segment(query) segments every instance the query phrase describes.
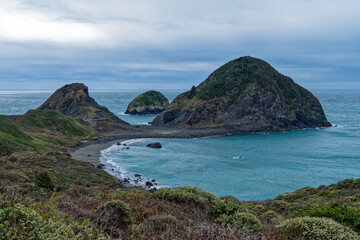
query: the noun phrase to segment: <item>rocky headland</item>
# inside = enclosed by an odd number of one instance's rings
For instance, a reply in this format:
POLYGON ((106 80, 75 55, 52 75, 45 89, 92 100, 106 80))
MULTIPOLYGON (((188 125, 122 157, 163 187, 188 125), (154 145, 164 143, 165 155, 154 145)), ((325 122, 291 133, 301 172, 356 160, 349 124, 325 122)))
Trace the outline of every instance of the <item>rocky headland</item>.
POLYGON ((158 114, 165 110, 169 103, 168 99, 160 92, 151 90, 143 93, 139 95, 134 99, 132 100, 128 106, 126 111, 125 114, 138 115, 158 114))
POLYGON ((45 103, 40 106, 37 110, 56 110, 66 116, 70 117, 74 119, 80 119, 88 123, 97 130, 101 132, 108 132, 116 130, 130 130, 131 128, 130 124, 122 120, 115 115, 105 107, 97 103, 93 98, 89 96, 88 87, 81 83, 72 83, 64 86, 54 92, 45 103))
POLYGON ((249 56, 245 56, 228 62, 216 70, 204 81, 198 86, 193 88, 189 91, 178 95, 167 108, 166 110, 153 120, 152 126, 186 129, 215 128, 219 129, 232 129, 232 132, 272 132, 293 130, 304 128, 327 127, 332 126, 327 120, 321 105, 316 97, 310 92, 296 83, 289 77, 282 75, 266 62, 249 56))

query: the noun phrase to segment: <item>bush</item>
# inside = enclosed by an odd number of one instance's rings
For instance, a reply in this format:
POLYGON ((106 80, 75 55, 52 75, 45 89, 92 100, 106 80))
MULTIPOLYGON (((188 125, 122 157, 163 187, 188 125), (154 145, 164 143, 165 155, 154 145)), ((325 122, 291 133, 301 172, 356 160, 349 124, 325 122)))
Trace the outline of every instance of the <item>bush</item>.
POLYGON ((181 203, 185 203, 189 204, 191 203, 199 205, 205 207, 203 208, 208 208, 209 213, 215 217, 216 217, 222 214, 228 214, 226 215, 232 214, 241 209, 241 207, 237 201, 237 200, 232 197, 227 197, 223 199, 220 199, 215 195, 206 191, 201 190, 195 187, 185 186, 186 187, 172 188, 161 188, 154 193, 154 196, 163 199, 167 199, 167 200, 181 203))
POLYGON ((360 234, 360 209, 351 207, 346 205, 341 205, 338 203, 331 203, 333 204, 323 206, 313 209, 308 212, 308 215, 314 217, 327 217, 332 219, 345 226, 347 226, 356 231, 360 234))
POLYGON ((65 179, 62 175, 54 170, 50 170, 46 171, 43 171, 39 173, 35 176, 35 182, 36 186, 42 188, 47 189, 52 191, 54 190, 59 191, 63 190, 68 187, 69 183, 69 181, 65 179))
POLYGON ((119 200, 114 200, 105 203, 98 208, 96 212, 96 217, 95 222, 98 224, 99 228, 110 234, 112 236, 118 236, 120 229, 126 228, 132 221, 131 214, 131 210, 128 205, 123 202, 119 200))
POLYGON ((81 223, 69 221, 59 218, 55 218, 47 216, 46 219, 37 211, 24 206, 24 205, 16 203, 4 203, 0 205, 0 239, 74 239, 106 239, 106 237, 90 227, 86 222, 81 223))
POLYGON ((216 221, 218 223, 224 225, 236 226, 242 228, 247 228, 255 231, 259 231, 262 227, 262 226, 260 222, 253 214, 244 212, 237 212, 234 214, 229 216, 225 214, 219 216, 216 221))
POLYGON ((299 218, 289 219, 283 222, 278 228, 284 235, 285 239, 296 239, 321 240, 359 240, 360 238, 356 233, 349 228, 342 225, 338 223, 331 219, 326 218, 306 217, 299 218))
POLYGON ((47 189, 52 191, 54 188, 55 187, 53 183, 52 184, 52 180, 49 175, 48 172, 44 171, 39 173, 38 173, 35 178, 35 182, 36 186, 40 187, 41 188, 47 189))

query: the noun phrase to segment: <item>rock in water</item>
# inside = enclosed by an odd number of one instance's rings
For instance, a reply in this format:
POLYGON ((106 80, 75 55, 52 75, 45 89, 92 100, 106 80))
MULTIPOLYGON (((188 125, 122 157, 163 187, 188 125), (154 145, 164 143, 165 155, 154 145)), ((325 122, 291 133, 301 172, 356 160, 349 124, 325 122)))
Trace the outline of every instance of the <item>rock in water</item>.
POLYGON ((154 142, 156 143, 151 143, 146 145, 146 147, 155 148, 162 148, 162 145, 158 142, 154 142))
POLYGON ((327 120, 321 105, 316 97, 310 92, 297 84, 290 78, 281 74, 264 61, 249 56, 245 56, 229 62, 217 69, 203 82, 199 86, 177 96, 167 109, 152 121, 152 125, 164 127, 189 128, 224 128, 229 129, 233 132, 271 132, 291 130, 304 128, 325 127, 331 126, 327 120))
POLYGON ((63 114, 72 118, 81 119, 87 122, 92 126, 99 131, 103 132, 107 132, 120 129, 127 130, 131 128, 129 124, 116 116, 105 107, 98 104, 93 98, 89 96, 88 87, 81 83, 75 83, 66 85, 59 89, 54 92, 44 104, 37 109, 44 110, 55 109, 63 114))
POLYGON ((132 101, 129 104, 125 113, 127 114, 136 115, 158 114, 165 110, 169 103, 168 99, 161 93, 157 91, 148 91, 143 93, 138 96, 132 101))

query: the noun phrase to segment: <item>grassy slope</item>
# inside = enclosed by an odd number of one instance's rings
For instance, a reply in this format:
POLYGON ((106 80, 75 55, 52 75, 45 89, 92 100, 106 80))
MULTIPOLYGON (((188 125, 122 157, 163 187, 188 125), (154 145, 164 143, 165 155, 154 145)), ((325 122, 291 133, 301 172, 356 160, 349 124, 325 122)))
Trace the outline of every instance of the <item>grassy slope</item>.
MULTIPOLYGON (((66 223, 70 228, 69 233, 74 232, 93 235, 87 239, 97 239, 104 237, 103 233, 113 237, 122 237, 126 239, 182 239, 186 237, 194 239, 256 239, 261 236, 267 239, 287 239, 288 234, 275 226, 287 218, 307 216, 321 216, 330 217, 356 231, 360 223, 356 222, 360 215, 360 180, 349 180, 328 186, 322 186, 318 188, 304 188, 294 192, 281 195, 272 200, 253 202, 240 202, 231 197, 218 198, 212 194, 190 187, 174 189, 163 189, 152 194, 147 191, 139 189, 123 189, 115 178, 87 163, 73 160, 66 154, 66 147, 75 145, 82 139, 96 136, 98 133, 84 123, 78 122, 53 111, 31 111, 23 116, 10 117, 0 116, 0 141, 2 149, 0 159, 0 219, 13 222, 12 218, 24 216, 12 215, 13 209, 27 213, 33 211, 36 224, 41 224, 41 228, 50 230, 52 226, 42 226, 50 219, 60 225, 66 223), (78 229, 76 223, 88 219, 81 225, 92 231, 78 229), (243 230, 243 226, 258 230, 258 232, 243 230), (260 231, 256 218, 260 220, 263 226, 260 231), (320 206, 321 211, 315 211, 320 206), (349 207, 335 207, 344 205, 349 207)), ((10 224, 8 228, 10 233, 26 234, 36 230, 23 231, 23 226, 10 224)))

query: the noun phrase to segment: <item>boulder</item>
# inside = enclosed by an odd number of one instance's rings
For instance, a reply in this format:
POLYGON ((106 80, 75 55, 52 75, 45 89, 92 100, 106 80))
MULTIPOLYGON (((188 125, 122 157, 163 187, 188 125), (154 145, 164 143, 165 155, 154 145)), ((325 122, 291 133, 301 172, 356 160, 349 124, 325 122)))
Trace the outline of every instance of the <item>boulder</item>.
POLYGON ((154 142, 156 143, 151 143, 146 145, 146 147, 155 148, 162 148, 162 145, 158 142, 154 142))

